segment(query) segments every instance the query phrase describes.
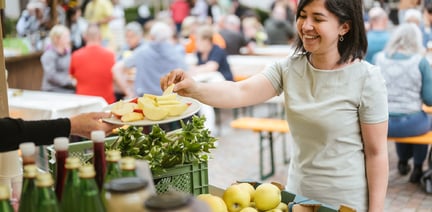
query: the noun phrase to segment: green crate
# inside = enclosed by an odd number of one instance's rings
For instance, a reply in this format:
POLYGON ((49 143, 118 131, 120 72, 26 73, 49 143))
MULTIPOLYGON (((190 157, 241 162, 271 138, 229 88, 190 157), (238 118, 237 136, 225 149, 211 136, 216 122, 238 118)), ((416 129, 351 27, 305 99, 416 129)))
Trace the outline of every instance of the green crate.
MULTIPOLYGON (((177 165, 162 172, 152 173, 156 190, 158 194, 159 194, 174 190, 189 193, 195 195, 204 193, 208 193, 208 165, 206 161, 205 163, 177 165)), ((70 143, 69 145, 68 152, 69 156, 79 157, 82 163, 90 162, 93 154, 93 145, 91 141, 81 141, 83 142, 70 143)), ((55 175, 56 169, 55 151, 53 145, 47 147, 49 171, 55 175)), ((105 140, 105 144, 110 144, 115 141, 118 137, 110 137, 105 140)))

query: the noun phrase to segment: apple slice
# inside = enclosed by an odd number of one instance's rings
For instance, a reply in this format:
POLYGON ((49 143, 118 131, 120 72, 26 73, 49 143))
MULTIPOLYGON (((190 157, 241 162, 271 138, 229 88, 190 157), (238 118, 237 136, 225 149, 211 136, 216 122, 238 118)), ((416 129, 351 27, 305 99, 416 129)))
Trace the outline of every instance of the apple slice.
POLYGON ((133 112, 133 111, 137 105, 137 104, 129 102, 119 101, 112 106, 111 113, 115 115, 116 116, 123 116, 125 114, 133 112))
POLYGON ((155 105, 149 104, 144 104, 143 107, 144 114, 147 119, 155 121, 161 120, 165 119, 168 115, 168 110, 164 108, 153 106, 155 105))
POLYGON ((171 116, 178 116, 182 114, 183 112, 187 110, 188 106, 187 104, 182 102, 178 102, 177 104, 159 105, 159 107, 164 108, 166 108, 168 111, 168 115, 171 116))
POLYGON ((172 84, 166 88, 163 93, 162 96, 168 95, 173 93, 173 90, 175 86, 175 84, 172 84))
POLYGON ((144 119, 144 117, 143 113, 135 112, 130 112, 132 113, 127 113, 122 116, 121 119, 122 122, 130 122, 142 120, 144 119))

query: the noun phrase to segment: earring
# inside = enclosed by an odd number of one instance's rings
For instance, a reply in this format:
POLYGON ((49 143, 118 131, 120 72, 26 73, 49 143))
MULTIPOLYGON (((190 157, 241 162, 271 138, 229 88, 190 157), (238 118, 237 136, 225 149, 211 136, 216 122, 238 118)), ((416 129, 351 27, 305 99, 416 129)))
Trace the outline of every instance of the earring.
POLYGON ((344 39, 343 35, 340 35, 339 37, 339 41, 342 42, 344 41, 344 39))

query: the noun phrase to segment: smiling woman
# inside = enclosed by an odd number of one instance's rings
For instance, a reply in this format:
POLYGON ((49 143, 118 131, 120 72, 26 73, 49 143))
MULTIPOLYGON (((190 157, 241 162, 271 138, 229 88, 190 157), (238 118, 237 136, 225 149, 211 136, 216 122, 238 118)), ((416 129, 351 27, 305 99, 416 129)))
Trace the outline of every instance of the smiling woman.
POLYGON ((195 98, 205 104, 221 108, 243 107, 263 102, 283 92, 285 100, 286 117, 291 131, 294 143, 287 183, 287 190, 330 205, 337 206, 343 204, 356 208, 358 212, 373 211, 383 211, 388 178, 387 125, 388 116, 387 95, 385 83, 377 68, 363 60, 367 47, 367 43, 362 13, 362 1, 330 0, 303 0, 299 2, 296 18, 298 36, 295 50, 292 56, 273 63, 260 73, 238 82, 197 83, 181 69, 171 72, 161 79, 161 85, 163 89, 176 82, 174 91, 180 95, 195 98))

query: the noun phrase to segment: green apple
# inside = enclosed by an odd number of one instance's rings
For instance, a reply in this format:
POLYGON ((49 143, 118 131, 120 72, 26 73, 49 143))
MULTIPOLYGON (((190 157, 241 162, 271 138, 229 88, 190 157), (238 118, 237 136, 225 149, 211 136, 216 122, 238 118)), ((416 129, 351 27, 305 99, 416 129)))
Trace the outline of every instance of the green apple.
POLYGON ((223 198, 210 194, 201 194, 197 196, 197 199, 202 201, 206 203, 210 207, 211 211, 212 212, 228 212, 227 207, 225 203, 222 199, 223 198))
POLYGON ((243 182, 245 183, 240 183, 237 185, 241 186, 241 187, 249 192, 251 199, 250 201, 253 202, 254 200, 255 188, 249 183, 243 182))
POLYGON ((281 202, 281 193, 280 189, 276 186, 270 183, 264 183, 260 185, 259 185, 255 190, 254 200, 256 208, 259 210, 264 211, 270 210, 276 208, 281 202))
POLYGON ((241 208, 240 212, 258 212, 258 210, 252 207, 246 207, 242 209, 241 208))
POLYGON ((229 212, 238 212, 242 209, 249 206, 250 200, 250 195, 248 191, 244 189, 240 186, 237 185, 239 184, 235 184, 228 187, 223 194, 223 199, 227 206, 229 212))
POLYGON ((157 120, 161 120, 165 119, 168 115, 168 110, 164 109, 166 108, 157 107, 151 104, 145 104, 144 103, 143 108, 144 115, 147 119, 155 121, 157 120))

